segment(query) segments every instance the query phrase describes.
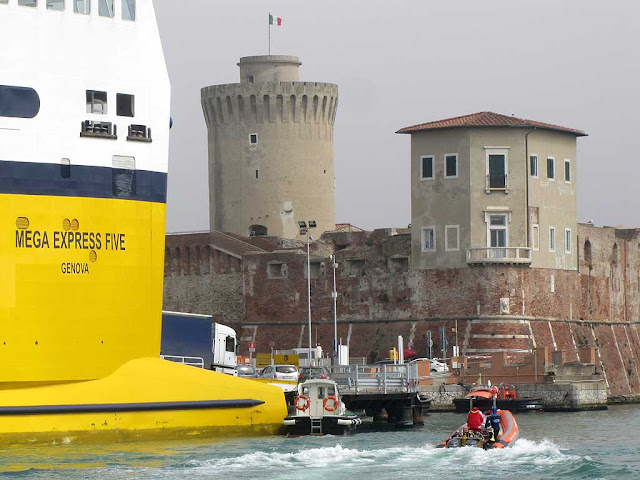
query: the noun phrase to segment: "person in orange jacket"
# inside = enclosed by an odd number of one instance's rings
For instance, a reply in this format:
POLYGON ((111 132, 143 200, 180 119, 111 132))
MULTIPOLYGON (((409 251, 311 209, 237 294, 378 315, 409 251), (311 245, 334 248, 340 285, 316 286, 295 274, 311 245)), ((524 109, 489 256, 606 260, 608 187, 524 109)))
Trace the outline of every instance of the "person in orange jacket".
POLYGON ((478 432, 482 430, 485 420, 483 413, 479 410, 477 406, 474 405, 469 413, 467 417, 467 425, 468 429, 478 432))

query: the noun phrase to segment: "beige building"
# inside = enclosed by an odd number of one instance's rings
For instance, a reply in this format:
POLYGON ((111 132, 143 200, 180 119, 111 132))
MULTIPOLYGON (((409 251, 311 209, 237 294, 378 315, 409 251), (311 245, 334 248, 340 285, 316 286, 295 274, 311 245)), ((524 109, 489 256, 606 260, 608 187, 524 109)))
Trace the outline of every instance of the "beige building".
POLYGON ((333 147, 333 128, 338 102, 338 88, 335 84, 299 81, 299 58, 292 56, 248 56, 240 59, 240 83, 208 86, 201 90, 201 100, 208 131, 209 161, 210 229, 250 236, 278 236, 291 239, 299 237, 298 221, 317 221, 314 236, 319 237, 322 232, 335 229, 335 189, 333 147))
POLYGON ((578 263, 576 182, 577 178, 576 139, 586 133, 578 130, 487 112, 406 127, 396 133, 411 133, 412 269, 458 268, 479 264, 521 264, 541 268, 576 270, 578 263))

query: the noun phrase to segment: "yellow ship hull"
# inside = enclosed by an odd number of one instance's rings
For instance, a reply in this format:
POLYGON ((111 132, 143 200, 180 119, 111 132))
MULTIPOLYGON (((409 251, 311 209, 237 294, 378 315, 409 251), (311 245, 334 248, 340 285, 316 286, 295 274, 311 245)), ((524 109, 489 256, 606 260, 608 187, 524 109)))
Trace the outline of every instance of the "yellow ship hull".
POLYGON ((61 385, 35 387, 0 391, 0 445, 23 443, 66 443, 80 441, 124 441, 205 436, 229 436, 274 434, 279 432, 287 410, 281 389, 251 381, 153 358, 145 358, 128 362, 111 375, 99 380, 61 385))
MULTIPOLYGON (((144 172, 137 178, 139 199, 109 198, 110 183, 104 181, 83 197, 72 196, 48 179, 35 195, 20 193, 0 194, 0 210, 5 226, 0 236, 0 422, 0 444, 113 441, 204 436, 264 435, 278 433, 287 410, 282 389, 160 359, 162 288, 164 258, 165 174, 150 174, 161 180, 157 188, 149 181, 144 192, 144 172), (44 195, 44 191, 56 189, 59 195, 44 195)), ((110 181, 111 171, 79 166, 73 172, 88 181, 102 175, 110 181)), ((41 165, 12 165, 8 173, 27 171, 21 178, 33 177, 30 169, 49 168, 41 165)))

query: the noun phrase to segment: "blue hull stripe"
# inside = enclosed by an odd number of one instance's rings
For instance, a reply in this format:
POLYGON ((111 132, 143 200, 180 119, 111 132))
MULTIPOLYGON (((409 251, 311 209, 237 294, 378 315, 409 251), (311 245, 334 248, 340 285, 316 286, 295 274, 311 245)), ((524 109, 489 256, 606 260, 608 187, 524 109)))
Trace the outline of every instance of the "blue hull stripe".
POLYGON ((122 199, 161 203, 166 203, 167 189, 167 173, 138 170, 126 171, 106 167, 73 165, 65 167, 58 164, 52 164, 0 161, 0 194, 42 195, 55 196, 122 199), (133 187, 129 193, 124 191, 121 174, 125 174, 125 186, 130 183, 133 187), (69 177, 64 179, 63 174, 69 177))
POLYGON ((0 407, 0 416, 17 415, 70 414, 93 413, 107 413, 130 412, 188 410, 243 408, 250 408, 264 403, 263 401, 251 399, 237 399, 233 400, 215 400, 193 401, 158 402, 101 404, 57 405, 13 406, 6 406, 0 407))

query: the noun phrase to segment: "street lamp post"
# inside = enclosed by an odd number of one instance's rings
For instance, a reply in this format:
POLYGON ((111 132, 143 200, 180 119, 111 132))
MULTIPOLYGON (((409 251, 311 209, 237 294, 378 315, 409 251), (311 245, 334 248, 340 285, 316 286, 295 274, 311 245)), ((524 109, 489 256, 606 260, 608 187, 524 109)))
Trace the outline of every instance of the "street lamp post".
POLYGON ((311 309, 310 284, 311 275, 310 270, 310 241, 312 238, 309 232, 310 229, 317 227, 316 221, 310 220, 309 219, 307 227, 307 222, 303 221, 298 222, 300 229, 300 235, 306 235, 307 243, 307 283, 308 305, 308 338, 309 352, 308 350, 309 367, 313 366, 312 363, 312 342, 311 309))
POLYGON ((332 293, 334 312, 334 362, 338 361, 337 327, 337 301, 336 278, 336 270, 338 266, 336 262, 335 254, 331 256, 332 261, 333 275, 333 289, 332 293))

